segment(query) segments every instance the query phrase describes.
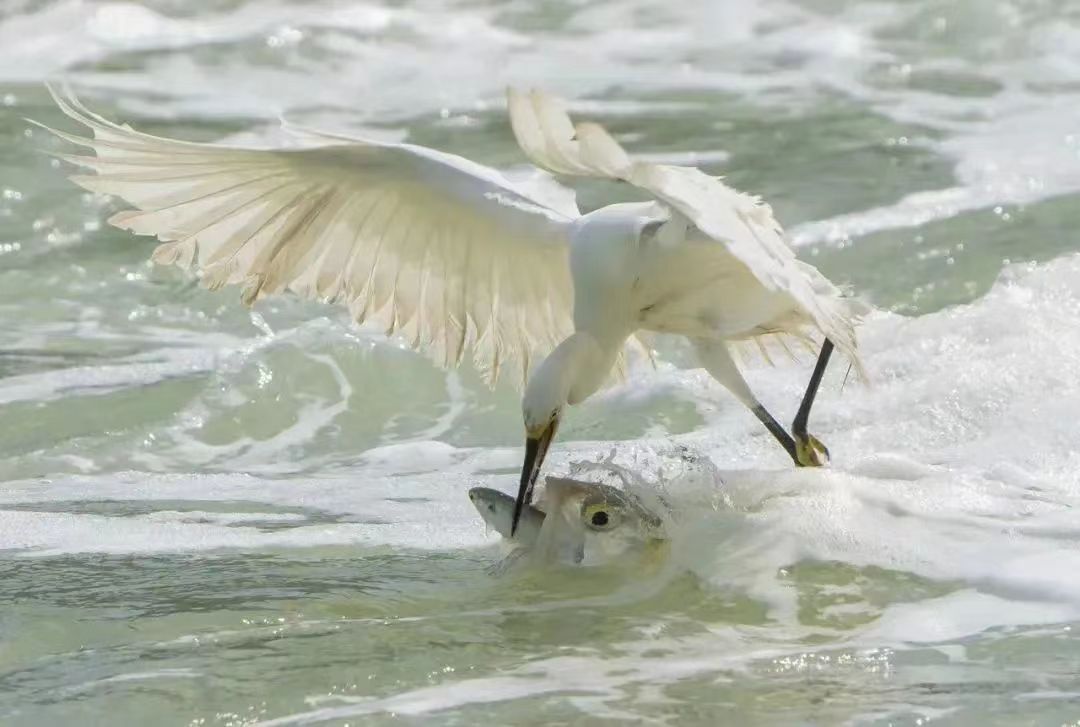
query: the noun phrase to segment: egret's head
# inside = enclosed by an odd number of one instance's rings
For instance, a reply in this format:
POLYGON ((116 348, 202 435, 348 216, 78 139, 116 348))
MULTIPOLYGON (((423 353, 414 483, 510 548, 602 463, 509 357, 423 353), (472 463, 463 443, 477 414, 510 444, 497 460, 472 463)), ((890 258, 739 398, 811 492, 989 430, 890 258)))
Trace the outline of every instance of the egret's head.
POLYGON ((551 367, 545 367, 542 363, 529 382, 522 401, 522 414, 527 437, 538 437, 555 422, 559 420, 564 409, 568 404, 568 387, 560 385, 558 377, 552 375, 551 367))
POLYGON ((607 376, 621 345, 621 341, 604 349, 592 335, 578 331, 561 342, 537 368, 528 383, 523 399, 523 416, 526 433, 525 455, 514 514, 511 534, 515 531, 523 507, 531 502, 532 492, 548 449, 556 433, 562 414, 567 406, 579 403, 596 391, 607 376))
POLYGON ((523 400, 523 416, 526 436, 525 453, 518 493, 512 520, 511 535, 515 532, 523 509, 531 500, 532 492, 551 443, 556 434, 563 410, 567 405, 569 386, 564 385, 561 369, 555 365, 553 356, 543 362, 529 382, 523 400))

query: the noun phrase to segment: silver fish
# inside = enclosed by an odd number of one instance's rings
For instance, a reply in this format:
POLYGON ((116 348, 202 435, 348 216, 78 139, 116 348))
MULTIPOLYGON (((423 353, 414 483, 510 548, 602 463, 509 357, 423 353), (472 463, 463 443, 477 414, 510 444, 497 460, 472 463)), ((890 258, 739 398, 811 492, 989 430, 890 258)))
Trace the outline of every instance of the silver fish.
MULTIPOLYGON (((484 487, 473 487, 468 492, 469 498, 487 525, 495 530, 506 539, 511 539, 511 530, 512 516, 515 503, 514 498, 500 491, 484 487)), ((533 545, 539 537, 545 518, 545 513, 531 505, 525 505, 516 532, 512 539, 517 542, 527 545, 533 545)))

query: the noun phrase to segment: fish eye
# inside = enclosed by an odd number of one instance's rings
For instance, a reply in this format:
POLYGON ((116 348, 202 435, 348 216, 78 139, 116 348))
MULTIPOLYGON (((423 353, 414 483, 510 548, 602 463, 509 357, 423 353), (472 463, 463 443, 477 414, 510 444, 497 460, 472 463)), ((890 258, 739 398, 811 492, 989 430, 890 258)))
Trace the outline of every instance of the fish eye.
POLYGON ((598 531, 606 531, 615 527, 619 521, 618 515, 609 503, 605 502, 599 502, 592 504, 586 504, 582 509, 581 514, 585 525, 591 529, 598 531))

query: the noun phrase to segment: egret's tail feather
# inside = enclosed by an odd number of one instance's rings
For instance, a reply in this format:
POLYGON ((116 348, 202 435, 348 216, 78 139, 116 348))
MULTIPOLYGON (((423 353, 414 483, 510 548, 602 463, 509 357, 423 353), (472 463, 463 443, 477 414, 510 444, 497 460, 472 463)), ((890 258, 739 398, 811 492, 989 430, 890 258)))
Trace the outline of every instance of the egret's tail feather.
POLYGON ((858 350, 856 327, 865 315, 862 303, 852 298, 838 297, 822 301, 822 307, 827 315, 825 322, 831 325, 822 331, 834 345, 851 363, 859 380, 865 383, 869 381, 868 374, 858 350))

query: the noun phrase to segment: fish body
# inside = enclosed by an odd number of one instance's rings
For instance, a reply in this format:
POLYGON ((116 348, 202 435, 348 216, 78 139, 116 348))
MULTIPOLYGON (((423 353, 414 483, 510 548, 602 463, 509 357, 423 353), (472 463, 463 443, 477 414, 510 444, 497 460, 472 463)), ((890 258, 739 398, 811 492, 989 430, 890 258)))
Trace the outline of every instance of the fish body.
POLYGON ((533 546, 539 537, 545 518, 545 513, 531 505, 526 505, 523 510, 516 533, 511 537, 512 516, 515 503, 514 498, 498 490, 484 487, 473 487, 467 494, 486 524, 507 539, 533 546))

